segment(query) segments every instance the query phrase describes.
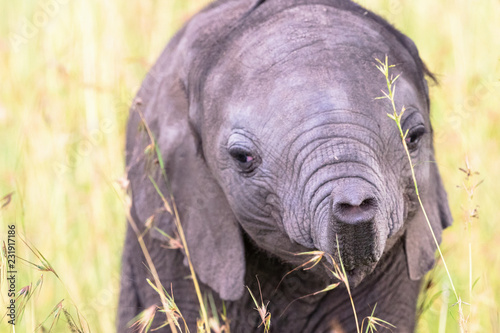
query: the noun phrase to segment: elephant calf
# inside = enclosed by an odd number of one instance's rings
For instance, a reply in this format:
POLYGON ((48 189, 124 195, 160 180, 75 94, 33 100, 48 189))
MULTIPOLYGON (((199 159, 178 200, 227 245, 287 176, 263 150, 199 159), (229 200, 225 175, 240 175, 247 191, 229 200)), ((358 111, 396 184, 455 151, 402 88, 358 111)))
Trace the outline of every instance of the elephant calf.
MULTIPOLYGON (((446 196, 434 158, 426 76, 432 76, 423 63, 413 42, 378 16, 348 0, 220 0, 210 5, 190 20, 172 39, 143 83, 131 112, 127 131, 126 160, 132 198, 131 217, 142 230, 153 215, 154 225, 168 235, 176 235, 175 220, 165 208, 150 176, 165 195, 172 191, 185 233, 194 268, 204 293, 212 293, 220 310, 224 301, 232 332, 257 332, 260 319, 245 285, 258 295, 257 278, 272 317, 272 332, 354 332, 356 324, 345 285, 332 291, 304 297, 337 281, 326 267, 341 258, 347 272, 358 316, 362 320, 377 305, 375 315, 395 325, 397 333, 414 331, 417 298, 422 277, 434 264, 435 245, 417 200, 410 169, 397 126, 387 115, 393 111, 387 99, 376 99, 387 86, 384 76, 377 70, 374 59, 389 58, 394 75, 400 74, 395 99, 397 109, 406 108, 402 122, 424 205, 438 240, 451 219, 446 196), (298 270, 286 275, 307 259, 294 254, 314 250, 325 251, 324 263, 306 271, 298 270), (155 138, 164 164, 154 160, 151 148, 151 137, 155 138), (168 178, 169 185, 164 181, 163 170, 168 178)), ((199 308, 183 249, 165 249, 168 239, 153 227, 144 238, 163 285, 168 290, 172 287, 175 299, 192 332, 196 331, 199 308)), ((118 317, 118 331, 128 331, 127 322, 144 309, 161 301, 145 280, 151 276, 135 234, 129 226, 123 256, 122 280, 118 317)), ((158 313, 154 325, 160 325, 166 318, 158 313)))

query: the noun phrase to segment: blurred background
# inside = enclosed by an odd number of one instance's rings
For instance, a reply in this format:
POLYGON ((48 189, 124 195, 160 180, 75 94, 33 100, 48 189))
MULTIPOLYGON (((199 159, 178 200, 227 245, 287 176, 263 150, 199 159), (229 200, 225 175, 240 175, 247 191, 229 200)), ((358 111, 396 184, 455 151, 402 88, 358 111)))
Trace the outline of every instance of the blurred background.
MULTIPOLYGON (((27 261, 17 260, 17 290, 22 291, 18 299, 18 318, 23 313, 15 328, 17 332, 43 331, 40 325, 55 332, 68 332, 71 319, 77 320, 79 312, 93 332, 113 332, 119 291, 120 258, 126 224, 122 185, 124 180, 124 135, 129 106, 145 75, 175 31, 208 1, 165 0, 161 1, 78 0, 0 1, 0 208, 0 244, 7 241, 7 225, 17 225, 17 255, 27 261)), ((500 193, 500 3, 495 0, 440 0, 405 1, 401 0, 367 0, 358 2, 382 16, 415 41, 423 58, 441 83, 430 87, 437 157, 454 216, 454 225, 445 232, 442 247, 456 291, 464 302, 462 306, 470 332, 500 332, 500 224, 498 212, 500 193), (481 174, 466 175, 468 169, 481 174)), ((418 332, 458 332, 457 302, 441 261, 433 271, 419 302, 422 312, 418 324, 418 332)), ((8 300, 5 278, 5 259, 2 255, 0 290, 0 332, 15 332, 4 315, 8 300)))

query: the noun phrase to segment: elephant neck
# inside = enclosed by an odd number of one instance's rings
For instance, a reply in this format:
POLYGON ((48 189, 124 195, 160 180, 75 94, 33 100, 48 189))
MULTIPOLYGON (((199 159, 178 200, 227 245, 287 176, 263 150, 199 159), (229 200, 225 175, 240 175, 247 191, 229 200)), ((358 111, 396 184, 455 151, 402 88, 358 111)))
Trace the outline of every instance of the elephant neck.
MULTIPOLYGON (((325 276, 301 270, 292 271, 295 267, 285 263, 255 247, 248 239, 245 245, 247 265, 245 282, 261 306, 261 297, 272 317, 272 325, 276 332, 318 332, 329 331, 337 326, 345 331, 355 331, 355 321, 349 295, 345 286, 340 285, 332 291, 316 293, 333 282, 325 276)), ((390 252, 383 256, 374 272, 357 287, 351 291, 360 323, 364 317, 369 316, 376 304, 375 316, 395 324, 404 331, 412 331, 414 327, 416 303, 420 285, 419 281, 411 281, 408 277, 403 242, 399 241, 390 252)), ((261 320, 250 295, 247 291, 244 297, 239 303, 232 315, 239 320, 231 325, 235 332, 246 331, 251 327, 258 327, 261 320)))
POLYGON ((305 271, 301 269, 297 269, 300 264, 295 265, 287 263, 276 257, 255 246, 251 240, 245 238, 246 272, 245 282, 253 292, 261 292, 264 299, 268 300, 275 304, 286 305, 287 302, 312 303, 316 302, 325 295, 319 295, 297 299, 298 296, 305 296, 316 292, 324 287, 329 281, 327 277, 305 271))

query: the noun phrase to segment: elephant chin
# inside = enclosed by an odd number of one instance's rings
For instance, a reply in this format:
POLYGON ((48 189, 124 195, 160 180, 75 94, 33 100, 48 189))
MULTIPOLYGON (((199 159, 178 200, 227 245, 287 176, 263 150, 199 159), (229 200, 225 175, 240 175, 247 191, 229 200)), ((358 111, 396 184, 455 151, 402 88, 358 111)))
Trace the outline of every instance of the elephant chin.
MULTIPOLYGON (((347 264, 343 258, 343 263, 347 278, 350 288, 354 288, 358 286, 361 282, 373 272, 380 261, 383 255, 392 250, 395 245, 401 239, 401 235, 405 232, 403 228, 400 230, 390 237, 389 237, 385 243, 385 250, 379 255, 373 256, 369 259, 365 258, 361 262, 354 259, 347 264)), ((333 279, 337 279, 331 274, 331 269, 333 266, 332 257, 326 256, 328 262, 327 266, 330 275, 333 279)), ((338 256, 335 256, 334 259, 338 266, 342 270, 338 256)))
MULTIPOLYGON (((362 263, 364 264, 355 265, 351 268, 348 269, 344 266, 348 283, 350 288, 354 288, 358 286, 362 281, 374 271, 378 263, 378 262, 362 263)), ((333 269, 333 265, 329 257, 328 262, 325 266, 329 276, 334 280, 338 281, 338 279, 333 275, 332 271, 335 272, 335 269, 333 269)), ((341 267, 340 262, 337 257, 334 259, 336 262, 343 275, 342 265, 341 267)))
POLYGON ((364 265, 356 267, 350 271, 346 271, 346 273, 348 281, 350 287, 353 288, 357 287, 366 277, 372 273, 375 268, 377 264, 377 262, 368 265, 364 265))

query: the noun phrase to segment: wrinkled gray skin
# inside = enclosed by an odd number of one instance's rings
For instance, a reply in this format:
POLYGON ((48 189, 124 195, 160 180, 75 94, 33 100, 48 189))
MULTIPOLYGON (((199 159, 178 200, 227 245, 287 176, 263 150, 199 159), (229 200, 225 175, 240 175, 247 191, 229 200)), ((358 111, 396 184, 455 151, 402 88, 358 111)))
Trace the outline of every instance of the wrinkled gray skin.
MULTIPOLYGON (((317 249, 325 252, 338 262, 337 237, 342 260, 347 270, 359 319, 367 316, 377 304, 375 315, 395 325, 397 332, 413 332, 420 279, 433 266, 435 246, 415 195, 409 166, 396 125, 386 114, 392 112, 389 101, 376 99, 386 87, 385 79, 375 66, 374 58, 384 59, 387 54, 394 75, 401 74, 397 82, 396 108, 407 107, 402 122, 416 169, 416 174, 425 206, 439 241, 442 229, 452 224, 446 197, 434 159, 427 88, 424 76, 427 72, 413 43, 377 16, 348 1, 320 0, 270 0, 266 1, 219 1, 194 17, 172 40, 144 82, 130 116, 127 139, 127 163, 132 195, 132 217, 142 231, 146 220, 154 214, 156 226, 172 236, 176 233, 172 216, 163 210, 161 200, 147 176, 152 175, 164 193, 169 193, 154 157, 143 152, 150 141, 140 122, 140 110, 158 143, 184 228, 193 263, 204 292, 212 292, 218 305, 224 299, 233 332, 263 331, 258 326, 259 318, 245 285, 258 295, 257 276, 262 286, 263 299, 270 301, 272 332, 354 332, 355 323, 345 287, 297 300, 336 281, 325 267, 291 273, 279 284, 282 277, 306 259, 292 254, 317 249)), ((119 304, 118 331, 126 331, 126 323, 149 305, 159 304, 159 297, 146 281, 150 276, 134 233, 129 227, 123 257, 122 286, 119 304)), ((145 239, 163 284, 169 290, 172 284, 176 302, 194 332, 199 310, 183 251, 163 248, 167 240, 157 231, 151 231, 145 239)), ((159 312, 155 324, 159 324, 166 318, 159 312)))

